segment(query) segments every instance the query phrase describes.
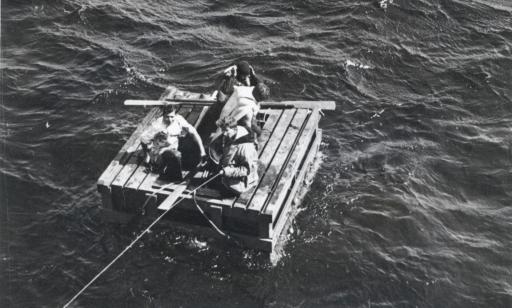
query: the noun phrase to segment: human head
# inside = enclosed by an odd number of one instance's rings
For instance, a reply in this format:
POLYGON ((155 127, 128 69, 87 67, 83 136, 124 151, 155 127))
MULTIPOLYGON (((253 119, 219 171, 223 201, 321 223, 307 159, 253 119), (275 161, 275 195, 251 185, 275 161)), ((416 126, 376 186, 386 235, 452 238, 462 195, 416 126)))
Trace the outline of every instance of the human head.
POLYGON ((229 116, 219 120, 216 122, 217 126, 221 129, 222 133, 223 136, 232 139, 236 136, 237 130, 237 123, 236 121, 233 117, 229 116))
POLYGON ((163 116, 164 121, 169 122, 173 120, 176 115, 176 105, 167 105, 162 108, 163 116))
POLYGON ((238 78, 243 79, 251 75, 251 68, 250 64, 246 61, 241 61, 237 63, 237 77, 240 77, 238 78))

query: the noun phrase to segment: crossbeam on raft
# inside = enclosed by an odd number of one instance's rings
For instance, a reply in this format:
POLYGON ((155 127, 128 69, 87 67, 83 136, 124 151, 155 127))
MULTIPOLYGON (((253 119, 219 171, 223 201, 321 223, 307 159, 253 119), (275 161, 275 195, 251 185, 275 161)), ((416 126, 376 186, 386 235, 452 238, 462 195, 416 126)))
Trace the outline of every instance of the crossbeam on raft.
MULTIPOLYGON (((260 104, 262 108, 280 109, 293 108, 301 108, 312 109, 316 108, 326 110, 335 110, 336 106, 335 101, 285 101, 277 102, 265 101, 261 101, 260 104)), ((125 106, 160 106, 181 105, 185 105, 189 104, 194 105, 207 106, 215 104, 217 102, 215 100, 207 99, 180 99, 178 100, 175 99, 171 100, 126 100, 124 103, 125 106)))

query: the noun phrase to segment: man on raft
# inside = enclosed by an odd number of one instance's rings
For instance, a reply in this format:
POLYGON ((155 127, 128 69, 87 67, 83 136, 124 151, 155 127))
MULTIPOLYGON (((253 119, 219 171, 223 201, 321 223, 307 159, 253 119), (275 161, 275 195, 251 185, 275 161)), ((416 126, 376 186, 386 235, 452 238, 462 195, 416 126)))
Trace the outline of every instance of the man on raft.
POLYGON ((218 165, 222 176, 223 189, 226 194, 239 195, 258 182, 257 165, 258 167, 257 138, 261 132, 256 122, 256 116, 260 107, 258 101, 268 98, 269 89, 256 75, 253 68, 245 60, 226 68, 218 89, 217 99, 222 108, 217 123, 217 130, 211 138, 209 150, 211 160, 218 165))
POLYGON ((269 89, 256 75, 253 68, 245 61, 241 61, 234 65, 229 67, 225 70, 218 87, 217 101, 223 106, 218 119, 230 116, 236 120, 238 124, 245 127, 253 133, 259 134, 260 130, 255 121, 256 115, 259 110, 259 106, 258 102, 268 98, 269 94, 269 89))
POLYGON ((163 115, 156 120, 141 136, 141 144, 144 155, 144 162, 151 172, 159 173, 161 178, 168 181, 178 181, 182 180, 182 170, 192 170, 207 157, 201 138, 194 127, 189 123, 180 115, 176 113, 175 105, 171 105, 163 108, 162 107, 163 115))
MULTIPOLYGON (((252 137, 246 128, 237 124, 233 118, 228 116, 218 121, 217 124, 222 131, 221 140, 222 146, 217 154, 219 159, 216 163, 218 163, 221 175, 221 182, 223 186, 222 192, 226 195, 233 195, 237 196, 246 191, 258 182, 258 154, 254 143, 252 137)), ((212 156, 212 160, 215 160, 215 156, 212 156)))

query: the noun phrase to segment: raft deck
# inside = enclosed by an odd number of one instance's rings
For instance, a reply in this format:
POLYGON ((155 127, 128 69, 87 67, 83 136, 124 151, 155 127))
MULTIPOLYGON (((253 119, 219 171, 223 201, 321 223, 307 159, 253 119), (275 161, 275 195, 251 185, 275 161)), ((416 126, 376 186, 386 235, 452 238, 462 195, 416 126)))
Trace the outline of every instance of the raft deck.
MULTIPOLYGON (((160 114, 160 108, 153 108, 142 121, 98 180, 98 189, 102 196, 103 206, 109 209, 136 214, 157 212, 166 210, 178 199, 185 199, 166 216, 171 219, 194 225, 209 226, 197 208, 197 203, 212 222, 224 232, 238 238, 248 247, 270 252, 273 250, 289 218, 291 206, 296 200, 298 191, 305 186, 305 179, 308 175, 318 151, 322 136, 322 130, 318 128, 320 113, 318 108, 262 108, 257 116, 258 123, 262 129, 258 144, 259 162, 258 166, 259 184, 238 197, 223 198, 217 190, 207 186, 198 190, 194 199, 190 192, 212 176, 208 171, 184 172, 185 180, 180 183, 171 183, 160 180, 158 174, 148 173, 139 160, 141 134, 160 114)), ((182 102, 177 112, 198 129, 211 107, 207 105, 189 104, 182 102)), ((171 100, 177 97, 199 98, 198 95, 169 88, 160 99, 171 100)))

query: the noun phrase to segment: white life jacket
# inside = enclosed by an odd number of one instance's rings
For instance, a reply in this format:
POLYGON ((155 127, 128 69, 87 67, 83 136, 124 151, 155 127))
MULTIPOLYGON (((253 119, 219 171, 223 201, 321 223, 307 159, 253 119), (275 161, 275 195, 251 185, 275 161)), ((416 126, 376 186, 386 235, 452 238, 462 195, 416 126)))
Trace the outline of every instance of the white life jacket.
POLYGON ((259 110, 259 106, 256 101, 252 93, 254 88, 253 86, 234 86, 234 90, 232 94, 224 106, 221 112, 219 119, 222 119, 226 117, 231 116, 236 121, 248 115, 251 122, 253 118, 259 110))

